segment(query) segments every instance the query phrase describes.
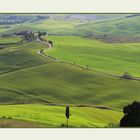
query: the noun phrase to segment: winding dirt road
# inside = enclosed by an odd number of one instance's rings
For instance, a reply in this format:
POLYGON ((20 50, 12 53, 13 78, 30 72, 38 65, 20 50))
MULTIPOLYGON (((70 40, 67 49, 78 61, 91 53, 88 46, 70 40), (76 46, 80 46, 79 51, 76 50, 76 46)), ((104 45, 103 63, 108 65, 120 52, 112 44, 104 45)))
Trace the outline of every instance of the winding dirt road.
MULTIPOLYGON (((82 68, 89 70, 90 70, 103 74, 113 77, 118 78, 119 78, 119 79, 123 77, 119 75, 110 74, 105 72, 103 72, 99 71, 92 68, 88 68, 84 66, 78 64, 74 64, 70 62, 60 60, 56 58, 54 58, 54 57, 47 54, 45 54, 41 53, 41 50, 40 50, 36 52, 38 53, 37 54, 42 56, 43 57, 50 58, 54 60, 55 61, 59 61, 59 62, 72 65, 82 68)), ((46 42, 39 40, 38 41, 44 44, 47 44, 48 46, 47 50, 52 48, 51 44, 49 44, 46 42)), ((140 81, 140 78, 138 77, 134 77, 131 79, 125 79, 128 80, 133 80, 140 81)))

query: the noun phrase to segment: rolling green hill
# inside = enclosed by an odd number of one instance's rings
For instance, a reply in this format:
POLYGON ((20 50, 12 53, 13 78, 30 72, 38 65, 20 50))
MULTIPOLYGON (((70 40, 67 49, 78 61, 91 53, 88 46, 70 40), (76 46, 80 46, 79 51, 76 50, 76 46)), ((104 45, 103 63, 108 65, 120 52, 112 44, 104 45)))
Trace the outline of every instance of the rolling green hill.
POLYGON ((139 71, 140 67, 139 63, 140 57, 140 43, 110 43, 110 44, 95 40, 88 39, 79 37, 65 36, 49 36, 51 37, 47 37, 54 42, 54 46, 52 49, 46 50, 46 53, 55 57, 59 59, 67 61, 73 63, 79 64, 85 66, 89 65, 89 68, 93 68, 100 71, 108 73, 116 74, 117 75, 121 75, 125 72, 127 72, 134 76, 140 76, 140 72, 139 71))
MULTIPOLYGON (((65 109, 65 107, 55 106, 49 106, 37 104, 32 104, 28 105, 1 105, 0 108, 0 117, 4 117, 2 116, 8 117, 12 117, 12 119, 24 120, 32 122, 32 123, 29 124, 25 122, 26 125, 24 127, 34 127, 33 122, 36 123, 36 127, 66 127, 65 109), (10 109, 10 113, 9 111, 10 109)), ((69 123, 69 127, 118 127, 118 123, 121 117, 122 117, 122 113, 118 111, 109 110, 105 110, 87 107, 70 107, 71 117, 70 115, 69 123)), ((20 127, 21 126, 17 124, 16 126, 14 125, 12 126, 16 127, 20 127)), ((22 124, 21 127, 23 127, 22 124)))
POLYGON ((16 32, 17 30, 30 29, 35 31, 39 30, 48 32, 49 34, 62 35, 74 35, 87 36, 90 34, 97 36, 98 35, 102 36, 105 35, 109 35, 114 37, 118 36, 123 37, 127 37, 131 38, 140 37, 139 27, 140 28, 139 22, 140 18, 139 14, 138 13, 136 17, 135 14, 101 14, 85 15, 87 14, 79 15, 80 14, 70 15, 61 14, 59 15, 48 15, 51 17, 48 19, 41 20, 37 20, 34 22, 27 22, 20 24, 14 25, 10 25, 10 28, 1 28, 3 34, 5 30, 5 33, 16 32))
POLYGON ((140 24, 139 26, 140 16, 134 16, 130 17, 126 16, 125 18, 115 19, 103 21, 103 22, 101 21, 93 23, 89 23, 81 25, 80 25, 76 28, 78 31, 82 30, 86 32, 87 31, 92 31, 94 35, 95 34, 98 34, 103 35, 103 34, 119 36, 140 36, 140 30, 139 32, 140 24))
POLYGON ((4 50, 3 48, 0 52, 0 73, 5 73, 19 69, 30 67, 31 67, 47 63, 50 60, 46 60, 45 58, 40 57, 37 53, 37 51, 43 48, 47 48, 47 46, 39 43, 37 42, 32 42, 30 43, 25 43, 17 45, 14 45, 6 46, 4 50))
POLYGON ((47 14, 43 16, 49 16, 49 18, 40 20, 36 20, 38 15, 35 14, 31 16, 26 15, 20 16, 24 19, 26 17, 27 21, 20 24, 10 24, 7 29, 2 26, 0 29, 2 34, 7 33, 13 33, 20 30, 26 29, 30 29, 35 31, 39 30, 48 32, 49 34, 64 35, 75 35, 86 36, 91 32, 96 35, 102 35, 106 34, 113 35, 124 35, 128 36, 131 35, 135 36, 139 36, 139 33, 137 29, 139 29, 139 16, 133 16, 129 18, 126 18, 130 15, 134 15, 132 14, 83 14, 47 14))
MULTIPOLYGON (((125 41, 122 43, 106 43, 93 38, 97 35, 102 36, 106 35, 131 37, 134 38, 139 37, 139 15, 123 15, 114 17, 113 15, 109 15, 104 18, 104 15, 97 16, 73 15, 56 15, 53 17, 47 17, 47 19, 43 19, 39 16, 41 19, 37 20, 37 15, 29 17, 24 16, 27 19, 20 24, 16 23, 16 24, 0 25, 0 33, 9 34, 23 30, 30 29, 33 31, 45 31, 49 34, 46 38, 53 41, 53 47, 49 50, 47 44, 40 41, 25 42, 21 42, 21 37, 14 37, 0 38, 0 127, 6 126, 12 127, 13 123, 24 124, 25 120, 25 126, 42 127, 65 127, 66 119, 64 115, 66 105, 70 106, 71 113, 69 127, 118 127, 120 119, 122 116, 122 108, 128 104, 135 100, 140 100, 139 92, 140 90, 140 81, 124 79, 117 77, 126 72, 135 77, 140 77, 139 67, 140 57, 140 43, 126 43, 125 41), (90 33, 96 35, 90 39, 84 37, 90 33), (45 55, 39 53, 42 48, 45 52, 45 55)), ((11 18, 17 20, 18 16, 7 16, 4 18, 11 18)))
MULTIPOLYGON (((0 83, 0 96, 1 98, 0 103, 42 103, 65 104, 72 104, 99 105, 120 108, 133 100, 139 99, 139 81, 120 79, 97 71, 91 70, 71 64, 64 63, 60 61, 52 60, 49 58, 41 56, 37 53, 38 50, 47 48, 47 45, 37 42, 32 42, 30 43, 25 43, 6 48, 1 51, 1 68, 0 83)), ((113 60, 114 66, 112 66, 112 70, 117 70, 113 67, 118 64, 123 66, 126 63, 120 63, 124 61, 123 59, 133 55, 129 53, 132 50, 134 50, 135 56, 132 60, 127 62, 128 67, 133 62, 138 69, 137 62, 135 58, 137 53, 139 49, 138 46, 123 44, 124 49, 116 44, 113 45, 91 40, 78 37, 58 37, 54 36, 49 38, 54 41, 54 48, 48 50, 53 56, 60 55, 60 59, 67 60, 71 62, 76 61, 76 64, 86 64, 93 61, 94 66, 99 66, 94 64, 99 60, 94 58, 94 54, 99 55, 99 57, 95 57, 101 59, 104 61, 100 61, 102 66, 101 71, 110 72, 111 66, 106 68, 106 60, 113 60), (114 57, 118 57, 115 62, 114 57), (105 56, 110 58, 106 59, 105 60, 105 56), (116 51, 118 48, 118 52, 116 51)), ((122 73, 120 68, 119 66, 118 71, 122 73)), ((137 73, 131 73, 133 75, 137 73)), ((121 68, 126 68, 125 66, 121 68)))
POLYGON ((100 105, 120 108, 126 104, 127 104, 133 100, 140 99, 139 93, 140 87, 140 82, 138 81, 125 80, 98 73, 93 71, 88 70, 71 65, 58 62, 52 62, 47 64, 43 65, 16 71, 5 74, 0 75, 0 91, 1 103, 35 103, 33 102, 64 104, 75 104, 100 105))

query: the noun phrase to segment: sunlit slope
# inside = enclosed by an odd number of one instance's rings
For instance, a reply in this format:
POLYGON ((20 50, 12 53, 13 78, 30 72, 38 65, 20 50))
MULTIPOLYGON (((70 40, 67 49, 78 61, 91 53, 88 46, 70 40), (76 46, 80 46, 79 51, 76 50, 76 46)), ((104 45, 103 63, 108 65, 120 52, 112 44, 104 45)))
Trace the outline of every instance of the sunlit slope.
MULTIPOLYGON (((33 22, 26 22, 22 24, 19 24, 10 26, 10 28, 6 29, 0 29, 0 33, 8 33, 12 33, 16 32, 20 30, 25 30, 30 29, 36 31, 38 31, 39 30, 48 32, 49 34, 66 35, 76 35, 87 36, 91 33, 94 35, 100 35, 123 36, 135 37, 138 36, 140 37, 140 32, 139 30, 140 26, 139 24, 140 16, 131 16, 128 14, 111 14, 113 15, 106 14, 105 19, 104 21, 104 17, 102 20, 84 20, 80 19, 74 15, 67 19, 66 17, 64 18, 52 18, 45 20, 33 22), (110 18, 109 18, 106 20, 107 17, 112 17, 110 18)), ((96 18, 102 17, 102 15, 100 15, 96 18)))
POLYGON ((2 100, 0 100, 1 103, 23 103, 34 102, 64 104, 87 104, 100 105, 114 107, 121 107, 126 104, 134 100, 140 100, 139 92, 140 90, 140 82, 138 81, 125 80, 117 78, 102 74, 75 66, 67 64, 56 62, 52 62, 41 66, 38 66, 21 70, 17 70, 17 71, 1 75, 0 78, 0 96, 2 100))
POLYGON ((63 20, 59 20, 49 19, 51 20, 38 21, 31 23, 25 23, 20 25, 16 25, 12 26, 9 30, 5 31, 5 33, 13 33, 18 32, 24 30, 30 30, 38 32, 38 31, 47 32, 49 34, 66 35, 71 35, 69 34, 73 35, 77 34, 77 31, 75 30, 76 26, 78 26, 86 23, 90 23, 92 21, 85 21, 87 20, 82 21, 78 20, 69 20, 71 21, 63 20))
POLYGON ((140 67, 139 62, 140 64, 140 43, 116 43, 108 44, 100 41, 83 38, 79 37, 69 36, 50 36, 49 39, 53 40, 54 44, 53 48, 45 51, 48 53, 48 54, 58 58, 59 59, 67 61, 74 63, 83 65, 83 66, 87 66, 87 64, 90 68, 94 68, 100 71, 107 72, 105 73, 110 73, 120 75, 124 73, 125 72, 127 72, 134 76, 140 76, 140 70, 139 72, 140 67))
MULTIPOLYGON (((32 104, 30 105, 1 105, 0 108, 0 117, 5 116, 23 120, 27 120, 33 122, 40 123, 45 127, 61 127, 65 125, 66 128, 65 108, 66 107, 53 106, 49 106, 36 104, 32 104)), ((108 110, 99 109, 86 107, 70 107, 70 111, 71 115, 69 121, 69 126, 72 127, 111 127, 111 125, 112 123, 114 127, 118 127, 120 118, 122 117, 122 113, 118 111, 108 110)))
POLYGON ((140 26, 139 22, 140 20, 140 16, 127 16, 124 18, 116 19, 104 21, 92 23, 88 23, 86 24, 80 25, 76 28, 77 32, 81 32, 85 33, 90 31, 91 32, 94 34, 98 34, 101 35, 105 34, 107 35, 124 36, 129 36, 133 37, 136 36, 140 36, 140 32, 139 30, 140 26))
MULTIPOLYGON (((49 14, 50 18, 39 20, 33 20, 25 22, 21 24, 13 24, 8 27, 10 28, 0 28, 0 34, 7 33, 12 33, 17 32, 21 30, 25 30, 29 29, 31 30, 38 31, 39 30, 48 32, 49 34, 66 35, 82 35, 82 36, 86 35, 89 30, 92 30, 90 29, 88 30, 89 26, 91 28, 94 24, 95 23, 99 21, 104 22, 106 22, 106 20, 113 21, 111 20, 116 19, 121 20, 119 19, 123 18, 129 14, 49 14), (88 28, 86 28, 85 29, 86 23, 88 28)), ((95 29, 94 32, 94 33, 98 33, 95 29)))

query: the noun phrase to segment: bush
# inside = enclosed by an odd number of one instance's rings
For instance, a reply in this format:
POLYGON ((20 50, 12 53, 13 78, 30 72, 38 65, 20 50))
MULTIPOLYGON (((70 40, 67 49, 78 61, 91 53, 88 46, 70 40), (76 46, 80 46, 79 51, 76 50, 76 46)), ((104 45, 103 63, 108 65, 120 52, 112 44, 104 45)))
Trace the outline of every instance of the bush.
POLYGON ((7 119, 12 119, 12 117, 7 117, 7 119))
POLYGON ((133 78, 129 73, 125 72, 121 77, 121 78, 128 79, 133 79, 133 78))
POLYGON ((139 127, 140 125, 140 118, 139 120, 140 116, 140 102, 134 101, 133 103, 124 107, 123 110, 124 115, 122 119, 120 121, 120 126, 123 127, 139 127))
POLYGON ((5 117, 7 116, 2 116, 3 119, 12 119, 12 117, 11 116, 5 117))

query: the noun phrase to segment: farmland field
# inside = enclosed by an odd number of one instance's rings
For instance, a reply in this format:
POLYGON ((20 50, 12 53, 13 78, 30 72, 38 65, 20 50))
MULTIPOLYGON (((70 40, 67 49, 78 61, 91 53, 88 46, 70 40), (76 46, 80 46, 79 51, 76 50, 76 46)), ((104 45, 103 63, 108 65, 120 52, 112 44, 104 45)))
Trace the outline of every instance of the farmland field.
POLYGON ((16 37, 12 36, 14 37, 9 37, 5 38, 7 37, 0 38, 0 44, 5 44, 12 43, 10 44, 15 43, 19 43, 17 42, 21 41, 21 37, 16 37))
MULTIPOLYGON (((65 107, 53 106, 49 106, 37 104, 29 104, 31 105, 25 104, 27 105, 1 105, 0 108, 0 117, 4 117, 3 116, 7 117, 7 118, 12 116, 12 119, 23 120, 34 122, 38 123, 38 126, 47 127, 63 127, 63 125, 66 125, 66 120, 64 115, 65 111, 65 107), (10 113, 9 111, 10 109, 10 113)), ((118 126, 118 122, 122 115, 123 114, 119 111, 107 110, 103 110, 94 108, 86 107, 71 107, 71 118, 69 124, 72 127, 111 127, 108 125, 112 125, 112 127, 116 127, 118 126)))
POLYGON ((83 104, 92 105, 92 104, 97 105, 107 106, 120 108, 124 105, 128 103, 132 100, 135 100, 135 98, 140 99, 138 91, 140 90, 139 81, 129 81, 113 77, 96 72, 77 67, 62 63, 56 62, 52 62, 47 64, 42 65, 15 71, 8 73, 0 75, 0 89, 1 93, 0 96, 1 98, 0 103, 32 103, 34 102, 64 104, 75 104, 79 105, 83 104), (126 96, 127 93, 127 98, 126 96))
POLYGON ((140 43, 112 43, 108 44, 100 41, 88 39, 86 38, 77 37, 71 36, 73 37, 67 36, 50 36, 49 39, 54 40, 54 47, 51 49, 45 52, 56 57, 62 60, 64 60, 68 61, 72 63, 75 61, 75 63, 85 66, 87 66, 87 65, 91 68, 93 68, 107 73, 118 74, 122 75, 125 71, 135 76, 140 76, 140 70, 139 72, 140 67, 139 63, 140 57, 139 52, 140 54, 140 43))
POLYGON ((70 127, 75 128, 90 127, 119 127, 121 118, 123 117, 123 107, 131 103, 136 100, 140 101, 140 45, 140 34, 138 30, 139 26, 139 15, 127 14, 100 14, 74 14, 58 14, 50 15, 52 14, 15 15, 10 14, 6 15, 0 15, 0 27, 3 29, 0 33, 0 127, 36 127, 55 128, 70 127), (66 106, 69 106, 70 110, 69 126, 67 126, 67 119, 65 115, 66 106), (128 74, 126 78, 124 73, 128 74))

